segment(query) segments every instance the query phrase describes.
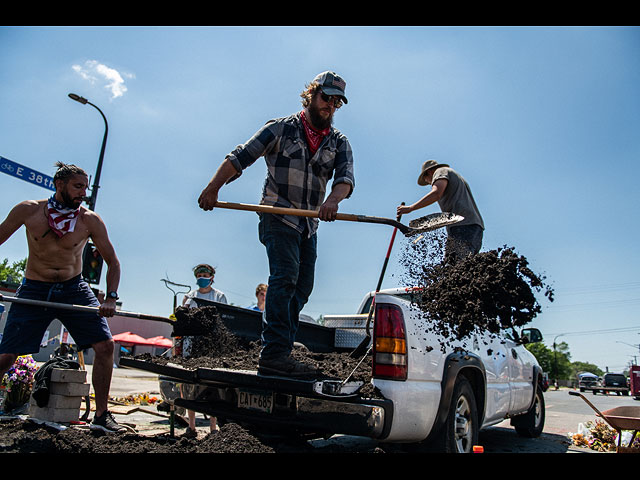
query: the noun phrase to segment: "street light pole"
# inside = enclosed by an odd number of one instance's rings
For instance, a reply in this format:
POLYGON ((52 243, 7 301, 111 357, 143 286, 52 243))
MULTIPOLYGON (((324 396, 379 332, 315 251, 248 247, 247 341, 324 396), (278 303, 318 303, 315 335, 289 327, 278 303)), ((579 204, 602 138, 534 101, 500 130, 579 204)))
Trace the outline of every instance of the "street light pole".
POLYGON ((554 367, 554 380, 557 380, 558 372, 557 358, 556 343, 557 338, 566 334, 559 334, 554 337, 553 343, 553 347, 554 367))
MULTIPOLYGON (((83 104, 88 104, 95 108, 99 112, 103 119, 105 124, 105 129, 103 138, 97 167, 93 185, 91 191, 91 195, 88 201, 88 209, 94 211, 97 199, 100 177, 108 133, 108 124, 105 116, 100 109, 85 98, 73 93, 67 95, 73 100, 83 104)), ((83 276, 88 283, 98 284, 100 281, 100 275, 102 267, 102 258, 99 251, 93 245, 89 240, 85 246, 83 253, 83 276)))
POLYGON ((99 158, 93 186, 92 185, 91 196, 88 202, 89 210, 95 210, 96 201, 99 187, 99 183, 102 166, 108 133, 108 125, 106 117, 100 109, 85 98, 73 93, 67 95, 72 99, 83 104, 88 104, 95 108, 99 112, 103 119, 105 124, 105 129, 99 158))

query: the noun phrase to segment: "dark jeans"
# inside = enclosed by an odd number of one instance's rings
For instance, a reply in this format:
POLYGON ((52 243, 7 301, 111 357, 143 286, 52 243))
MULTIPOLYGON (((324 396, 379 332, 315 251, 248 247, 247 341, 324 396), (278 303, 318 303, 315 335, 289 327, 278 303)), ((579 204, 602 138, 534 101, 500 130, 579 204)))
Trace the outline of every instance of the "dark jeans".
POLYGON ((481 250, 483 235, 483 229, 478 225, 473 225, 451 226, 447 228, 448 236, 445 249, 445 260, 450 261, 454 261, 457 259, 462 258, 471 254, 477 254, 481 250))
POLYGON ((262 345, 261 358, 272 359, 288 355, 292 350, 299 324, 299 314, 306 303, 313 289, 315 266, 317 254, 317 238, 316 233, 308 238, 306 231, 303 235, 271 214, 260 214, 259 239, 265 245, 269 263, 270 273, 263 317, 262 345))
MULTIPOLYGON (((98 342, 111 339, 111 334, 107 320, 96 313, 36 306, 17 303, 12 305, 9 311, 0 346, 0 353, 27 354, 38 352, 45 332, 50 323, 57 318, 67 328, 79 350, 83 350, 98 342)), ((63 282, 53 283, 25 279, 18 289, 16 294, 18 298, 98 307, 99 303, 89 285, 79 276, 63 282)))

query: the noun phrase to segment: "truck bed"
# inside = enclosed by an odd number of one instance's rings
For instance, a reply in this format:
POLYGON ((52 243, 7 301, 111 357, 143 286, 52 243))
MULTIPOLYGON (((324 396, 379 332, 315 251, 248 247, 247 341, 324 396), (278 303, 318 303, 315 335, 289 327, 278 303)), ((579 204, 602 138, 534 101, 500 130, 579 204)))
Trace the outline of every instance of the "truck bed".
MULTIPOLYGON (((163 393, 163 397, 175 406, 256 427, 322 436, 329 434, 347 434, 379 439, 387 437, 393 415, 393 401, 379 398, 369 398, 359 393, 364 382, 346 382, 347 379, 333 378, 306 380, 260 375, 257 371, 202 367, 187 369, 170 360, 162 362, 144 358, 121 357, 120 365, 159 374, 161 390, 170 392, 171 398, 163 393)), ((327 326, 301 321, 296 339, 314 353, 351 352, 357 347, 365 336, 366 315, 349 315, 345 316, 330 316, 327 326)), ((249 340, 259 340, 262 329, 262 312, 199 299, 195 299, 199 307, 214 306, 225 326, 234 334, 249 340)), ((202 333, 179 331, 178 324, 174 328, 173 336, 193 335, 202 333)))

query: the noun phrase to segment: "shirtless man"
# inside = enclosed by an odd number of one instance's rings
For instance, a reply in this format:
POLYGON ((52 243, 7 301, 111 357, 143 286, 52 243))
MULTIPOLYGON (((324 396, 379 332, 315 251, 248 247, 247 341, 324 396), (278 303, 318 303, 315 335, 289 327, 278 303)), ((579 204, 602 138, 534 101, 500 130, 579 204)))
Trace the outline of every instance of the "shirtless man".
POLYGON ((17 292, 17 297, 54 302, 95 306, 100 308, 98 314, 40 307, 15 303, 10 309, 0 345, 0 376, 7 372, 18 356, 38 352, 40 343, 49 323, 57 317, 69 331, 81 351, 92 346, 95 352, 92 377, 96 401, 96 414, 90 426, 108 431, 123 431, 125 427, 118 425, 107 408, 107 403, 112 374, 114 344, 106 318, 114 315, 116 311, 117 290, 120 279, 120 265, 104 224, 97 214, 81 205, 85 197, 88 186, 88 175, 78 167, 57 162, 58 169, 53 179, 56 191, 49 200, 27 200, 16 205, 0 225, 0 246, 21 227, 25 226, 29 251, 24 280, 17 292), (106 300, 100 305, 89 285, 81 278, 83 250, 90 237, 108 266, 106 300))

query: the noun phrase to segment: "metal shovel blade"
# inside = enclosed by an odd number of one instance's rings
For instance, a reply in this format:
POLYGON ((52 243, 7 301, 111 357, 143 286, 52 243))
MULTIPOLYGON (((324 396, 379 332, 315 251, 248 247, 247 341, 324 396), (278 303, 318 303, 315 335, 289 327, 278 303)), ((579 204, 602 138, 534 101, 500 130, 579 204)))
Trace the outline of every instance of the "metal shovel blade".
POLYGON ((447 211, 442 213, 436 213, 427 215, 410 221, 409 223, 409 227, 405 227, 405 231, 398 227, 403 233, 408 236, 431 231, 450 225, 456 224, 465 218, 461 216, 447 211))

